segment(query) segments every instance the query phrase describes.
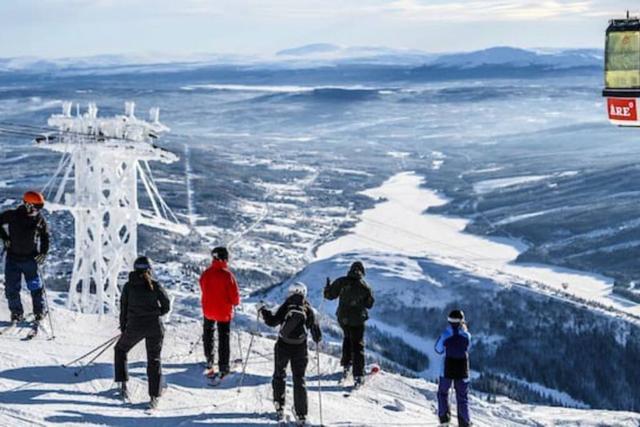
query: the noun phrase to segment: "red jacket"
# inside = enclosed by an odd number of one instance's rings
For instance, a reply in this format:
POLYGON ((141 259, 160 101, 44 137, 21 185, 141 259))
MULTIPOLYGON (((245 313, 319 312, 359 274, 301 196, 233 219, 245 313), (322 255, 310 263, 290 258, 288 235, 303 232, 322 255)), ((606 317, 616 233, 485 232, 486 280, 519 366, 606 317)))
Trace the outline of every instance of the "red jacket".
POLYGON ((230 322, 233 317, 233 306, 240 304, 240 299, 238 287, 236 280, 232 272, 228 269, 226 261, 214 260, 211 266, 203 272, 200 278, 201 296, 201 300, 204 317, 210 320, 224 322, 230 322))

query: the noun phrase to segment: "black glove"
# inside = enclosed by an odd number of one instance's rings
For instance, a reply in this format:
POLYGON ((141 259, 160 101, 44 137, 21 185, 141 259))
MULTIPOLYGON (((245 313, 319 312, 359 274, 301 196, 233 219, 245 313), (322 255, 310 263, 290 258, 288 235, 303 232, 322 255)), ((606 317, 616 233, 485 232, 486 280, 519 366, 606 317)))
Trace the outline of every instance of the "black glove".
POLYGON ((330 287, 331 283, 331 281, 329 277, 327 277, 325 286, 323 290, 323 297, 325 298, 327 297, 327 293, 330 287))
POLYGON ((314 325, 311 329, 312 340, 317 344, 322 340, 322 334, 319 325, 314 325))
POLYGON ((268 310, 265 305, 262 305, 258 310, 259 314, 264 318, 265 314, 264 313, 268 311, 268 310))
POLYGON ((41 265, 45 262, 47 254, 45 253, 41 253, 37 255, 34 258, 37 264, 41 265))

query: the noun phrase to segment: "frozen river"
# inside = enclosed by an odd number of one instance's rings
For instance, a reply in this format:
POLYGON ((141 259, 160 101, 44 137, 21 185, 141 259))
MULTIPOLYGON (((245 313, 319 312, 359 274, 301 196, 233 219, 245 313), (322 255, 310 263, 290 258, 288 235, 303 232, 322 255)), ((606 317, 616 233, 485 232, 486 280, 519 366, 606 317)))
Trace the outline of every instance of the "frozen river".
POLYGON ((521 241, 503 238, 488 238, 463 232, 469 220, 425 213, 428 208, 445 204, 447 200, 437 193, 422 186, 424 179, 410 171, 393 176, 377 188, 367 190, 364 194, 382 201, 373 208, 363 212, 360 221, 350 233, 318 248, 317 259, 325 259, 342 252, 373 250, 413 256, 427 257, 443 264, 453 266, 483 277, 489 277, 501 283, 519 281, 538 282, 566 291, 583 298, 613 305, 630 313, 640 314, 640 305, 632 305, 610 297, 613 280, 604 276, 546 265, 517 264, 513 261, 527 248, 521 241))

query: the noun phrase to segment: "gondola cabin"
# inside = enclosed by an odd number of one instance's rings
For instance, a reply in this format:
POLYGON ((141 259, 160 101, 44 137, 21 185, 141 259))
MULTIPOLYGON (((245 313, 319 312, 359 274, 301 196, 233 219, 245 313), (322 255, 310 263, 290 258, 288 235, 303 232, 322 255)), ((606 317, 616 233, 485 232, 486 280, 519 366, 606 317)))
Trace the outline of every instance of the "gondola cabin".
POLYGON ((638 111, 640 104, 640 18, 630 18, 627 11, 627 19, 612 19, 606 31, 605 58, 605 88, 602 95, 607 98, 607 109, 610 122, 616 125, 640 127, 640 115, 638 111))

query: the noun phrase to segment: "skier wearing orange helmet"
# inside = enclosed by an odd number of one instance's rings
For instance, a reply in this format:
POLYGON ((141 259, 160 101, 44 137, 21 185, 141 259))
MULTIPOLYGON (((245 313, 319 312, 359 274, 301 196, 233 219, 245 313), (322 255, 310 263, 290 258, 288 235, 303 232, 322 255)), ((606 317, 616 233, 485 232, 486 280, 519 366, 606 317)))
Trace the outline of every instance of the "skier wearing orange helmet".
POLYGON ((27 287, 31 293, 33 304, 33 312, 37 323, 44 317, 44 309, 43 284, 38 272, 38 264, 43 264, 49 249, 49 234, 47 222, 41 212, 45 202, 44 196, 40 193, 35 191, 27 191, 23 197, 23 203, 15 209, 11 209, 0 213, 0 234, 6 254, 5 273, 5 293, 11 313, 11 321, 15 323, 22 321, 24 317, 24 313, 20 295, 22 275, 24 276, 27 287))

